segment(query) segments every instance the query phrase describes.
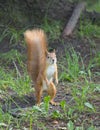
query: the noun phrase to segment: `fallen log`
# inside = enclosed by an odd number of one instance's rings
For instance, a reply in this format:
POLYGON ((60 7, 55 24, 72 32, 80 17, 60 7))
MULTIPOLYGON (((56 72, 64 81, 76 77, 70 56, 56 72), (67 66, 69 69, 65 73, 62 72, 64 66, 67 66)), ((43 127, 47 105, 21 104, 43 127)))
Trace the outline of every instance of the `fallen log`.
POLYGON ((82 11, 85 9, 86 3, 84 2, 80 2, 82 3, 78 3, 72 14, 72 15, 69 20, 68 23, 65 28, 63 32, 63 37, 65 37, 71 35, 75 27, 80 16, 82 11))

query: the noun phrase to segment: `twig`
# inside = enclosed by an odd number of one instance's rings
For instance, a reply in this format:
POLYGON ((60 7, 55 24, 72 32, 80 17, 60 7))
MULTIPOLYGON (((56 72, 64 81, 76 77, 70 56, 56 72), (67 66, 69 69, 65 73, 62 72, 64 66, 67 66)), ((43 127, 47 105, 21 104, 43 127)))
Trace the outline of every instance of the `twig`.
POLYGON ((21 77, 21 73, 20 73, 16 64, 14 60, 13 63, 16 69, 18 75, 21 77))

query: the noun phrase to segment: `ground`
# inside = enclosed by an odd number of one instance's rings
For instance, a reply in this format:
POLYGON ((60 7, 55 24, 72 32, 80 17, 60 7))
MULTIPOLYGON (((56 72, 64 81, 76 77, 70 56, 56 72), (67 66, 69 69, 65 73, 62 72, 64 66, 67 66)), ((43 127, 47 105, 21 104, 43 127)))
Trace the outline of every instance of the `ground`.
MULTIPOLYGON (((8 28, 7 32, 10 36, 5 37, 0 44, 0 90, 0 129, 5 130, 66 130, 100 130, 100 69, 100 39, 98 31, 99 26, 95 26, 89 21, 88 25, 84 20, 84 24, 80 23, 83 21, 79 21, 72 35, 72 36, 64 38, 62 36, 63 29, 65 25, 68 20, 66 22, 66 17, 69 19, 73 8, 77 4, 70 4, 70 1, 66 6, 63 0, 60 2, 55 1, 54 3, 48 3, 53 6, 48 8, 48 16, 51 16, 51 20, 44 18, 44 25, 41 25, 41 28, 43 28, 47 34, 49 43, 49 49, 56 49, 58 70, 59 78, 59 82, 57 86, 57 93, 55 101, 61 104, 57 106, 53 106, 47 102, 49 102, 49 97, 44 93, 41 106, 39 107, 35 105, 35 99, 33 85, 32 85, 27 73, 27 63, 26 46, 23 37, 18 36, 20 32, 12 29, 13 28, 8 28), (57 6, 56 11, 53 5, 57 6), (56 17, 54 14, 54 9, 56 13, 56 17), (63 17, 64 18, 63 25, 62 22, 63 17), (65 13, 65 12, 68 12, 66 16, 65 13), (88 26, 90 30, 88 31, 88 26), (55 17, 55 20, 52 19, 55 17), (59 23, 59 19, 61 20, 59 23)), ((45 6, 41 6, 40 10, 45 11, 45 6)), ((42 5, 46 4, 43 1, 42 5)))
MULTIPOLYGON (((71 117, 67 115, 68 116, 65 116, 66 119, 59 117, 59 113, 57 118, 46 117, 39 117, 37 123, 39 122, 43 123, 46 128, 51 130, 54 129, 58 129, 60 130, 67 129, 66 125, 70 120, 74 122, 74 126, 76 127, 80 127, 80 130, 82 125, 84 126, 84 129, 87 129, 89 125, 90 124, 91 124, 97 128, 97 130, 99 130, 99 126, 100 124, 99 120, 99 116, 98 114, 100 110, 99 105, 100 105, 99 98, 97 95, 99 96, 99 92, 93 92, 95 98, 92 99, 91 95, 88 100, 90 100, 91 104, 96 107, 96 112, 91 112, 84 110, 80 112, 76 109, 74 109, 73 116, 71 117)), ((96 52, 97 52, 99 47, 100 47, 99 42, 96 42, 95 47, 94 49, 93 47, 91 52, 91 44, 86 41, 85 39, 71 38, 67 38, 66 40, 65 38, 65 43, 61 45, 59 41, 56 41, 50 45, 52 48, 56 48, 57 53, 58 65, 59 77, 62 70, 60 64, 62 64, 66 53, 66 51, 64 51, 65 47, 68 52, 71 47, 72 47, 79 53, 81 54, 82 58, 86 57, 84 61, 84 64, 87 66, 92 55, 93 58, 96 52)), ((9 112, 14 118, 18 118, 19 119, 22 115, 20 114, 22 110, 23 111, 29 111, 35 104, 35 100, 33 92, 28 95, 23 95, 25 96, 21 97, 14 92, 13 90, 9 88, 7 91, 9 98, 5 100, 5 97, 4 100, 1 98, 2 104, 2 108, 4 112, 9 112), (9 105, 10 103, 10 107, 9 105)), ((72 95, 71 88, 72 90, 71 86, 73 86, 73 82, 63 81, 61 80, 57 86, 57 94, 55 100, 55 101, 60 102, 63 100, 67 101, 66 102, 68 112, 70 108, 68 108, 68 106, 72 106, 71 107, 75 105, 75 102, 72 95)), ((63 112, 60 106, 54 106, 50 105, 49 113, 53 113, 56 110, 62 113, 64 113, 63 112)), ((32 127, 34 130, 38 128, 40 130, 44 128, 40 128, 42 124, 39 126, 35 121, 35 125, 33 122, 32 127)), ((100 79, 99 78, 98 76, 91 79, 95 82, 99 84, 100 79)), ((29 127, 29 123, 23 122, 23 126, 24 126, 24 124, 27 129, 29 127)), ((93 72, 94 71, 99 71, 99 68, 94 68, 93 72)), ((80 84, 80 82, 77 82, 77 85, 82 85, 82 80, 80 84)))

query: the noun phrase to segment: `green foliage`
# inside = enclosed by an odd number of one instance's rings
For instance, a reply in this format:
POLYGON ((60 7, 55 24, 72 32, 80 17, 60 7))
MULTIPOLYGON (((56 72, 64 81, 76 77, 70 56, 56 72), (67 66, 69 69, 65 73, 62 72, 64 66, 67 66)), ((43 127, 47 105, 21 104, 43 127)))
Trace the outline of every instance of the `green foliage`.
POLYGON ((62 119, 63 114, 58 110, 56 110, 52 112, 51 117, 54 119, 62 119))
POLYGON ((100 12, 100 0, 96 0, 95 3, 91 4, 90 5, 91 1, 88 5, 87 8, 88 11, 93 11, 100 12))
POLYGON ((13 82, 12 82, 10 87, 16 92, 19 94, 17 95, 24 95, 30 93, 32 91, 31 87, 30 80, 29 76, 25 75, 22 76, 17 78, 14 78, 13 82))
MULTIPOLYGON (((96 67, 98 68, 100 65, 100 55, 99 51, 94 57, 95 58, 91 58, 87 66, 84 66, 83 60, 80 55, 81 54, 76 53, 76 52, 72 47, 70 50, 66 52, 66 59, 64 59, 64 62, 66 62, 62 64, 66 64, 66 66, 64 65, 60 65, 62 69, 61 74, 60 72, 59 80, 63 81, 67 81, 71 82, 80 81, 78 80, 83 79, 87 82, 89 81, 87 80, 92 81, 93 73, 92 74, 92 69, 96 67)), ((99 72, 97 72, 93 74, 100 75, 99 72)))
POLYGON ((94 110, 94 109, 93 105, 88 102, 84 102, 86 103, 84 105, 93 110, 94 110))
POLYGON ((8 72, 1 68, 0 73, 0 89, 6 89, 10 87, 12 89, 17 93, 20 95, 23 95, 30 92, 31 91, 33 90, 29 87, 31 87, 30 80, 29 76, 26 75, 28 74, 26 74, 22 76, 23 75, 20 75, 16 74, 18 75, 14 74, 17 72, 15 71, 11 72, 13 71, 8 71, 8 72))
POLYGON ((99 76, 100 74, 100 72, 99 71, 92 73, 91 69, 92 70, 96 68, 97 68, 97 71, 100 66, 100 52, 97 52, 95 55, 95 57, 90 59, 89 63, 86 69, 86 71, 91 82, 93 76, 96 77, 94 76, 99 76))
MULTIPOLYGON (((26 69, 26 65, 24 61, 26 56, 20 53, 16 50, 11 50, 8 52, 4 53, 0 53, 0 99, 2 99, 3 98, 6 102, 6 99, 10 100, 14 102, 18 108, 15 109, 17 110, 10 110, 13 111, 20 112, 20 118, 15 118, 11 116, 10 112, 4 112, 0 103, 0 129, 2 130, 23 129, 28 129, 32 130, 34 128, 34 124, 38 130, 39 129, 47 130, 45 120, 56 120, 64 122, 66 122, 65 129, 72 130, 84 130, 86 123, 84 118, 83 121, 80 125, 81 126, 76 126, 76 120, 80 118, 80 114, 86 112, 96 113, 96 107, 92 103, 90 99, 95 99, 99 95, 92 95, 97 92, 98 94, 100 91, 100 86, 99 84, 92 81, 92 77, 100 76, 100 72, 92 72, 92 69, 100 66, 100 53, 97 53, 94 58, 91 59, 87 67, 85 69, 83 61, 80 55, 72 48, 69 52, 67 51, 66 50, 66 55, 62 62, 61 63, 62 70, 59 79, 62 81, 67 81, 68 86, 69 85, 71 99, 68 103, 65 99, 60 102, 60 106, 56 107, 54 106, 55 109, 50 109, 53 107, 49 104, 50 98, 49 96, 48 96, 44 98, 43 103, 42 102, 40 106, 34 106, 31 108, 27 108, 27 110, 18 107, 16 102, 12 99, 7 90, 7 89, 11 89, 20 96, 22 96, 26 94, 28 94, 33 91, 31 88, 31 82, 26 69), (45 121, 42 124, 41 120, 45 121), (65 62, 65 66, 64 67, 63 62, 65 62), (71 101, 73 102, 75 103, 71 103, 71 101)), ((89 41, 92 47, 95 47, 95 44, 93 40, 89 40, 93 37, 99 38, 100 33, 100 29, 97 25, 93 25, 90 21, 80 21, 80 25, 78 35, 82 37, 86 37, 89 41)), ((42 25, 41 26, 45 31, 48 35, 50 41, 53 41, 60 38, 62 27, 62 23, 58 21, 52 20, 46 17, 45 17, 42 25)), ((5 27, 0 36, 0 42, 2 42, 4 38, 5 39, 9 39, 9 42, 11 46, 15 48, 15 46, 19 43, 23 41, 22 38, 22 34, 23 36, 24 29, 19 30, 9 26, 10 27, 5 27)), ((87 125, 87 130, 96 130, 92 123, 87 125)), ((99 4, 97 4, 91 7, 93 11, 94 6, 96 10, 100 10, 99 8, 99 4)), ((51 3, 53 2, 51 0, 48 4, 46 14, 51 3)), ((10 16, 14 15, 13 11, 10 16)), ((11 9, 9 5, 9 9, 11 12, 11 9)), ((92 10, 89 7, 88 10, 92 10)), ((70 0, 71 2, 74 0, 70 0)), ((9 102, 9 106, 11 105, 9 102)))
POLYGON ((76 105, 75 104, 76 109, 77 109, 81 112, 88 109, 86 108, 89 108, 89 110, 95 111, 93 110, 95 110, 91 103, 88 102, 88 96, 90 89, 89 87, 91 87, 87 85, 89 84, 85 85, 80 88, 76 87, 78 86, 73 86, 72 90, 72 94, 76 105))
POLYGON ((19 42, 21 41, 23 34, 23 33, 25 29, 23 29, 19 30, 13 27, 6 27, 3 31, 0 36, 0 42, 4 41, 2 40, 8 38, 9 40, 10 46, 16 46, 18 43, 19 42))
MULTIPOLYGON (((75 102, 74 106, 72 105, 67 104, 66 101, 61 101, 60 104, 61 111, 59 110, 54 110, 50 112, 50 106, 49 104, 50 98, 49 96, 44 98, 44 102, 40 106, 33 106, 30 110, 24 111, 21 112, 21 116, 20 120, 15 121, 13 118, 13 122, 11 122, 13 117, 8 114, 9 113, 4 114, 5 118, 7 116, 8 120, 8 122, 6 122, 6 118, 5 121, 1 115, 1 119, 2 121, 1 128, 3 128, 5 124, 5 128, 6 126, 7 128, 10 123, 15 123, 16 121, 16 126, 17 128, 21 128, 21 123, 24 122, 28 122, 30 130, 33 126, 32 125, 33 121, 37 126, 38 128, 43 127, 41 128, 46 129, 45 125, 43 123, 39 124, 38 122, 40 118, 44 118, 46 119, 50 118, 58 120, 57 119, 63 120, 68 122, 66 128, 71 129, 79 130, 84 129, 83 125, 79 127, 75 127, 73 120, 78 118, 78 114, 76 115, 75 116, 75 111, 82 112, 88 111, 89 112, 95 112, 96 110, 94 106, 92 104, 88 99, 89 98, 89 94, 91 94, 98 89, 98 85, 91 83, 88 82, 87 75, 91 78, 91 72, 88 71, 90 70, 92 65, 95 62, 90 62, 89 66, 87 70, 88 73, 85 72, 83 62, 82 62, 82 66, 80 67, 79 63, 80 58, 82 60, 78 54, 76 53, 74 49, 71 49, 71 51, 67 53, 66 54, 66 58, 68 69, 64 67, 62 68, 66 70, 64 73, 67 80, 66 72, 69 75, 70 79, 69 81, 73 81, 73 82, 70 89, 71 89, 72 100, 75 102), (84 78, 84 86, 83 84, 79 86, 79 85, 76 81, 80 82, 79 81, 80 76, 83 76, 84 78), (82 70, 83 68, 83 72, 82 70)), ((3 68, 1 63, 0 72, 0 82, 1 96, 2 96, 4 91, 2 91, 8 89, 6 88, 10 88, 12 89, 20 96, 30 93, 33 90, 29 87, 31 86, 31 82, 28 76, 26 71, 26 67, 23 61, 23 58, 20 53, 14 50, 11 50, 11 52, 8 52, 0 55, 1 61, 4 61, 6 64, 3 68), (13 63, 13 70, 8 70, 7 66, 11 64, 9 63, 13 63)), ((99 55, 97 55, 93 61, 98 61, 99 55)), ((90 129, 95 128, 91 126, 87 128, 90 129)), ((64 79, 66 78, 64 77, 63 77, 64 79)), ((2 114, 2 109, 1 112, 2 114)))
POLYGON ((67 125, 69 130, 74 130, 74 125, 72 121, 69 121, 67 125))
POLYGON ((66 101, 64 100, 60 102, 60 105, 62 109, 64 111, 64 115, 65 114, 67 110, 66 109, 66 101))
POLYGON ((48 113, 49 112, 49 108, 50 96, 46 96, 48 97, 44 97, 44 105, 43 103, 45 111, 48 113))
POLYGON ((61 29, 62 25, 60 21, 51 20, 47 18, 45 18, 43 24, 42 23, 41 27, 48 35, 49 33, 48 37, 50 41, 53 41, 59 38, 61 34, 61 29))
POLYGON ((83 71, 84 67, 84 66, 81 58, 79 54, 78 55, 72 47, 69 52, 66 52, 66 60, 67 64, 66 69, 64 66, 64 70, 61 74, 59 79, 62 80, 74 81, 73 80, 75 81, 76 79, 77 81, 80 74, 82 69, 83 71), (81 60, 81 66, 79 63, 81 60))
MULTIPOLYGON (((78 127, 78 125, 76 128, 73 122, 71 121, 70 120, 67 124, 68 128, 68 130, 84 130, 84 129, 83 125, 82 127, 78 127)), ((89 126, 87 130, 96 130, 94 126, 89 126)))
POLYGON ((11 120, 14 118, 8 113, 4 113, 0 107, 0 129, 4 130, 4 128, 7 128, 7 130, 9 126, 11 122, 11 120))
POLYGON ((90 126, 87 130, 97 130, 94 126, 90 126))
POLYGON ((91 63, 93 66, 94 67, 100 67, 100 52, 99 52, 97 53, 96 53, 95 57, 92 59, 93 60, 89 62, 93 62, 91 63))
POLYGON ((14 28, 9 28, 8 33, 10 37, 10 44, 16 45, 17 43, 18 45, 19 39, 20 41, 23 34, 24 30, 20 29, 22 30, 18 30, 14 28))
POLYGON ((50 97, 49 96, 45 96, 47 97, 44 97, 44 101, 45 102, 41 103, 40 107, 38 106, 33 106, 33 111, 38 114, 39 114, 40 111, 41 113, 40 117, 41 116, 47 117, 48 116, 49 108, 50 97))
POLYGON ((0 107, 0 124, 2 121, 2 123, 6 121, 7 118, 8 120, 8 121, 12 119, 12 116, 10 114, 6 113, 4 115, 4 113, 0 107))
POLYGON ((0 36, 0 42, 1 44, 2 40, 8 36, 8 32, 6 31, 9 29, 4 29, 6 30, 3 30, 2 34, 0 36))
POLYGON ((90 22, 92 21, 84 21, 84 22, 80 20, 80 24, 78 34, 79 36, 84 37, 90 38, 94 37, 99 38, 100 34, 100 27, 98 25, 94 25, 90 22))
POLYGON ((14 65, 14 62, 19 62, 17 63, 21 66, 23 66, 23 57, 21 53, 16 50, 13 49, 5 53, 0 53, 0 60, 2 61, 1 64, 4 63, 6 63, 2 65, 6 67, 7 65, 11 65, 13 63, 14 65))
POLYGON ((79 74, 80 69, 79 62, 79 57, 76 52, 75 52, 73 48, 70 50, 71 51, 66 53, 66 57, 68 68, 68 72, 69 74, 72 78, 73 79, 77 78, 79 74))
POLYGON ((0 74, 0 86, 1 84, 0 88, 5 88, 9 87, 15 91, 20 95, 22 95, 30 92, 31 91, 30 86, 31 88, 30 79, 27 73, 26 66, 23 61, 23 56, 16 50, 12 50, 6 53, 1 53, 0 55, 0 59, 2 62, 1 61, 0 74), (11 69, 12 67, 13 65, 13 70, 11 69), (24 72, 23 76, 22 73, 22 72, 24 72), (8 67, 9 65, 9 69, 8 67))

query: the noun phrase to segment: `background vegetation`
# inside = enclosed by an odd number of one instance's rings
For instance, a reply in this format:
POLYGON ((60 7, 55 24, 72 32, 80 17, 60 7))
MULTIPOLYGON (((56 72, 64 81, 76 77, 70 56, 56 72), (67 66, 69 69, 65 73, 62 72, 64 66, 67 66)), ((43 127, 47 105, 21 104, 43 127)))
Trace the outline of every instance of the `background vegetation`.
POLYGON ((100 1, 91 1, 87 0, 86 14, 83 13, 80 18, 71 38, 64 39, 61 36, 66 23, 70 17, 75 6, 79 0, 61 0, 63 1, 58 0, 50 1, 46 0, 42 1, 38 0, 27 0, 23 1, 17 0, 1 0, 0 3, 0 53, 0 130, 31 130, 35 129, 42 130, 55 129, 64 130, 62 129, 69 130, 99 130, 99 126, 100 124, 98 115, 100 102, 99 103, 100 87, 100 44, 99 46, 100 38, 100 21, 95 17, 91 19, 91 17, 87 18, 87 12, 89 17, 93 11, 100 15, 100 1), (49 101, 50 97, 46 96, 43 100, 43 102, 40 107, 34 105, 34 98, 32 94, 35 90, 31 87, 32 85, 30 79, 27 73, 27 67, 26 63, 27 59, 26 52, 26 45, 24 41, 23 34, 24 31, 29 28, 33 28, 38 27, 44 29, 47 34, 48 38, 49 45, 49 49, 56 48, 57 52, 58 61, 59 79, 59 84, 57 87, 58 91, 56 100, 60 102, 60 106, 50 106, 49 101))

